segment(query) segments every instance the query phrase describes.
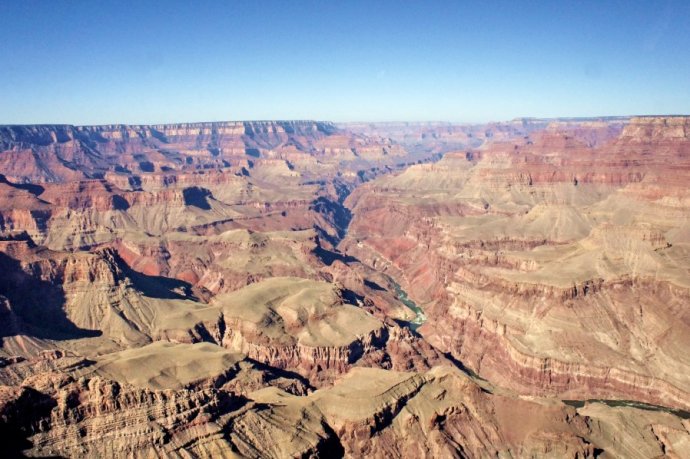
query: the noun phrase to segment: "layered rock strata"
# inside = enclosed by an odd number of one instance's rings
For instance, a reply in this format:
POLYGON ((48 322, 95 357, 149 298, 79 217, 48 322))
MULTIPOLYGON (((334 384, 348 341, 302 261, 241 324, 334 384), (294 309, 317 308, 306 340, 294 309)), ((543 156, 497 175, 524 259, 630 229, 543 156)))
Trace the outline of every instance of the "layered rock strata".
POLYGON ((523 393, 572 397, 632 399, 687 409, 690 367, 687 358, 689 326, 687 306, 690 296, 687 217, 690 211, 684 184, 690 182, 688 118, 634 118, 614 139, 602 140, 600 125, 565 129, 557 124, 510 143, 495 143, 479 150, 447 155, 437 164, 410 167, 402 174, 377 180, 358 189, 347 201, 354 214, 348 237, 340 249, 397 278, 430 318, 419 332, 439 349, 449 353, 482 376, 523 393))

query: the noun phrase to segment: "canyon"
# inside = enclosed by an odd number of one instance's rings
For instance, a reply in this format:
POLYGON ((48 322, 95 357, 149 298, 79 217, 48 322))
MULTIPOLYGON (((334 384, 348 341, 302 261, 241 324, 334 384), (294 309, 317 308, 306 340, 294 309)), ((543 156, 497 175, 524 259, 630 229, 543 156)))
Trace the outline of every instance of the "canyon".
POLYGON ((443 123, 335 123, 312 121, 266 121, 94 126, 48 125, 0 126, 0 428, 8 457, 457 457, 690 458, 690 131, 690 116, 570 119, 524 119, 478 125, 443 123))

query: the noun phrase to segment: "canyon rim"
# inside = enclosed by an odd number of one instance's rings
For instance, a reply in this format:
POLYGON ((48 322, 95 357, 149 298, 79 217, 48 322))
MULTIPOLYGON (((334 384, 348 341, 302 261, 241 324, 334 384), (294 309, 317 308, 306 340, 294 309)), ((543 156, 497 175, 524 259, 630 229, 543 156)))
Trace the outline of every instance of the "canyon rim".
POLYGON ((167 457, 236 456, 246 457, 425 456, 685 457, 690 443, 690 275, 690 117, 635 117, 567 120, 526 119, 482 125, 422 124, 338 124, 309 121, 195 123, 142 126, 5 126, 0 128, 0 243, 2 326, 0 410, 7 451, 30 456, 167 457))
POLYGON ((363 2, 172 0, 164 1, 0 0, 0 458, 250 458, 690 459, 690 2, 498 1, 363 2))

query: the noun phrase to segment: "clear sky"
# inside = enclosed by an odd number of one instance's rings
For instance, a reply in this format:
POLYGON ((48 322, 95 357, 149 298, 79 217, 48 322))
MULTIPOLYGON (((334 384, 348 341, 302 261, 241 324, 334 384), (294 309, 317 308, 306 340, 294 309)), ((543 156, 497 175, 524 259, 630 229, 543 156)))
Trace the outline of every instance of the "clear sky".
POLYGON ((433 120, 476 122, 526 116, 536 117, 690 113, 690 1, 503 1, 295 1, 154 1, 0 0, 0 123, 56 123, 85 124, 267 119, 321 119, 338 121, 433 120))

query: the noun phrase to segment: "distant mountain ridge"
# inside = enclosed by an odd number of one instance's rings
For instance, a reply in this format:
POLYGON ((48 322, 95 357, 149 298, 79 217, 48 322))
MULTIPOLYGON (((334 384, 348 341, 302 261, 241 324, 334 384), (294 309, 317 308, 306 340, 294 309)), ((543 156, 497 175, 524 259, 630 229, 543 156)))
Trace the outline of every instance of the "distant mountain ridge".
POLYGON ((330 122, 312 121, 238 121, 141 125, 129 125, 119 124, 96 126, 52 125, 0 125, 0 172, 15 182, 58 182, 83 178, 102 178, 106 172, 128 173, 200 169, 247 166, 246 162, 262 158, 287 158, 290 154, 299 153, 314 155, 331 154, 334 150, 353 153, 387 142, 380 139, 371 139, 344 131, 330 122))

